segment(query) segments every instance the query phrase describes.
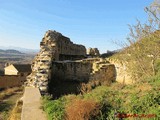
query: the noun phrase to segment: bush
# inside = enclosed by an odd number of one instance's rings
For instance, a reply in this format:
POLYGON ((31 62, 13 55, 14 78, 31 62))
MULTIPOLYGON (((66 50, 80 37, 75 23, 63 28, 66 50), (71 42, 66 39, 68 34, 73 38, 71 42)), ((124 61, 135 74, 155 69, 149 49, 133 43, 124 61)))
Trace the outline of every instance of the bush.
POLYGON ((144 88, 145 86, 149 86, 152 88, 148 89, 143 89, 139 87, 142 86, 143 82, 139 82, 135 85, 129 85, 124 87, 120 90, 118 89, 119 85, 116 83, 112 84, 112 86, 108 87, 106 87, 102 86, 95 89, 89 93, 83 95, 84 97, 84 99, 91 99, 96 100, 99 104, 100 105, 99 110, 100 111, 98 115, 96 116, 95 120, 114 119, 119 116, 116 116, 115 117, 116 112, 117 114, 127 115, 131 114, 132 115, 136 114, 139 115, 143 115, 141 114, 148 115, 150 114, 155 115, 151 117, 154 118, 160 118, 160 95, 159 91, 160 81, 160 77, 154 76, 155 77, 148 78, 148 80, 146 82, 144 88))
MULTIPOLYGON (((152 119, 160 118, 160 95, 159 91, 160 87, 160 78, 158 74, 157 76, 153 76, 142 81, 137 82, 136 84, 124 86, 122 88, 120 83, 114 83, 110 86, 101 86, 97 87, 90 92, 86 93, 82 95, 70 95, 64 96, 56 100, 51 100, 51 98, 47 97, 44 98, 44 108, 47 113, 49 117, 49 120, 59 120, 63 119, 72 120, 82 120, 86 119, 87 120, 91 119, 98 120, 115 119, 120 114, 125 115, 131 114, 132 115, 136 114, 139 115, 145 114, 146 115, 153 114, 152 119), (116 115, 117 112, 117 116, 116 115)), ((138 119, 140 118, 135 118, 138 119)))
POLYGON ((75 100, 71 102, 71 103, 67 105, 66 110, 66 119, 69 120, 86 120, 93 119, 98 115, 100 111, 99 110, 100 107, 99 104, 98 104, 93 100, 87 100, 79 99, 75 99, 75 100))

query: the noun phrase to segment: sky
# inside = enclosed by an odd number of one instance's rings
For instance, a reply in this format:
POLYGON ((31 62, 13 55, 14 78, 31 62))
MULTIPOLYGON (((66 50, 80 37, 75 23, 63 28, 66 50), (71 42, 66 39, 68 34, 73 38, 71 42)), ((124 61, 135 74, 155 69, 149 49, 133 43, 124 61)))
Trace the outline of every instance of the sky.
POLYGON ((147 15, 144 10, 145 7, 150 5, 153 0, 0 0, 0 46, 13 46, 26 48, 33 49, 40 49, 39 44, 47 30, 55 30, 70 38, 74 43, 81 44, 86 46, 86 48, 91 47, 97 47, 101 53, 105 52, 108 50, 115 50, 121 48, 122 46, 116 44, 115 42, 125 41, 129 33, 128 24, 133 25, 136 23, 136 19, 140 20, 143 24, 147 19, 147 15))

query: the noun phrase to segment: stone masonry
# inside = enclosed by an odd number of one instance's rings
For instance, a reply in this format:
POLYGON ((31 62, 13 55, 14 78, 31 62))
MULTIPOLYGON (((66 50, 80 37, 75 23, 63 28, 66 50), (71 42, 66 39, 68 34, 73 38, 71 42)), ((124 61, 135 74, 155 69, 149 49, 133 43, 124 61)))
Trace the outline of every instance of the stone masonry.
MULTIPOLYGON (((85 82, 97 80, 106 81, 115 81, 116 74, 115 67, 114 65, 109 63, 109 62, 99 58, 90 58, 86 59, 86 48, 82 45, 77 45, 70 41, 70 39, 55 31, 54 31, 48 30, 50 31, 47 31, 42 40, 40 43, 40 51, 35 57, 32 63, 32 72, 27 78, 26 86, 30 86, 37 87, 42 91, 47 91, 50 81, 72 81, 85 82)), ((93 51, 95 56, 99 55, 99 53, 98 49, 94 49, 93 51)))
POLYGON ((89 56, 95 56, 93 57, 100 56, 100 54, 98 48, 88 48, 87 53, 89 56))
POLYGON ((74 43, 70 41, 70 39, 55 31, 54 31, 48 30, 50 31, 47 31, 43 38, 41 43, 40 44, 40 51, 35 57, 32 63, 32 73, 27 77, 27 81, 26 85, 31 86, 37 87, 41 87, 41 89, 46 89, 47 83, 48 85, 48 80, 51 79, 51 75, 52 61, 57 61, 60 59, 66 60, 67 59, 81 59, 85 57, 86 55, 86 49, 84 46, 75 44, 74 43))

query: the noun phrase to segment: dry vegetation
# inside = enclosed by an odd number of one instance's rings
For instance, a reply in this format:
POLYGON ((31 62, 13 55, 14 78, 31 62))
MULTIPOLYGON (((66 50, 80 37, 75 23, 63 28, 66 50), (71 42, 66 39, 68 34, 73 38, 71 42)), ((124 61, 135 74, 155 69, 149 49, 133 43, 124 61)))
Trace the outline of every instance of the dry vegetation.
MULTIPOLYGON (((19 110, 21 106, 21 103, 17 102, 20 98, 21 96, 22 98, 23 88, 24 87, 13 87, 15 88, 11 88, 5 89, 0 91, 0 120, 3 119, 1 120, 6 120, 10 118, 10 115, 11 116, 13 116, 13 112, 15 117, 16 116, 20 116, 20 110, 19 110)), ((13 119, 16 120, 21 120, 19 119, 13 119)), ((12 117, 11 118, 14 118, 12 117)))
POLYGON ((9 97, 13 95, 17 92, 19 92, 23 90, 23 88, 21 87, 15 87, 11 88, 8 88, 0 91, 0 101, 4 101, 3 100, 8 98, 9 97))
POLYGON ((21 115, 23 102, 24 101, 18 100, 15 106, 11 112, 8 120, 21 120, 21 115))
MULTIPOLYGON (((20 120, 21 111, 22 103, 22 102, 17 100, 22 96, 23 91, 23 87, 14 87, 12 88, 4 89, 0 91, 0 120, 2 119, 3 120, 8 120, 6 119, 13 120, 20 120)), ((5 63, 9 63, 24 64, 32 63, 31 62, 34 57, 34 54, 4 54, 0 54, 0 75, 3 75, 4 73, 3 74, 5 63)))
MULTIPOLYGON (((118 119, 119 116, 115 116, 116 112, 118 114, 132 114, 143 115, 141 114, 147 115, 151 114, 153 115, 151 119, 153 119, 157 120, 160 116, 160 92, 159 94, 160 86, 160 79, 159 75, 155 76, 151 78, 144 79, 144 81, 140 81, 135 84, 131 85, 125 85, 118 83, 114 83, 110 86, 100 86, 87 93, 76 95, 69 95, 63 96, 56 100, 52 100, 52 98, 47 96, 46 95, 43 99, 43 109, 47 112, 48 118, 50 120, 56 119, 57 120, 63 120, 61 119, 70 120, 102 120, 107 119, 111 120, 114 119, 118 119)), ((133 119, 132 117, 127 119, 136 120, 141 118, 137 118, 139 117, 133 119)), ((151 116, 147 116, 143 118, 145 119, 149 119, 147 118, 151 116)))
POLYGON ((93 117, 98 115, 100 111, 100 109, 99 111, 100 107, 98 103, 97 103, 93 100, 87 100, 79 99, 75 99, 71 101, 70 104, 67 105, 66 110, 66 118, 64 119, 69 120, 89 120, 90 118, 94 118, 93 117))

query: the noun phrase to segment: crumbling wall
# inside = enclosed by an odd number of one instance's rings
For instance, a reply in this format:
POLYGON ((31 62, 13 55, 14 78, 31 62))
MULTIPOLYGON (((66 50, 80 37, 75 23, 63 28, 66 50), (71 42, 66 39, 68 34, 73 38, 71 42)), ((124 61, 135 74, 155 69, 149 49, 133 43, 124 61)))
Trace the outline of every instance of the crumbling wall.
POLYGON ((124 62, 117 60, 119 59, 107 58, 107 60, 111 63, 115 65, 117 76, 116 77, 116 81, 120 83, 127 84, 131 84, 135 82, 134 80, 133 82, 132 75, 128 72, 127 68, 128 70, 127 66, 127 62, 126 61, 122 61, 124 62))
POLYGON ((89 89, 88 84, 95 87, 101 85, 108 85, 115 81, 116 77, 116 75, 115 66, 107 61, 104 61, 98 58, 94 58, 96 59, 85 59, 77 61, 63 61, 53 62, 52 65, 52 75, 51 79, 52 78, 49 82, 49 92, 53 94, 53 96, 56 95, 56 97, 61 95, 63 94, 80 93, 82 86, 84 90, 84 84, 86 85, 85 89, 89 89), (82 85, 83 83, 83 87, 82 85))
POLYGON ((96 57, 101 55, 100 54, 98 48, 88 48, 87 52, 87 56, 88 55, 92 57, 96 57))
POLYGON ((115 67, 114 65, 109 63, 108 61, 104 61, 100 59, 82 59, 84 60, 72 61, 58 61, 52 62, 52 70, 51 76, 52 74, 52 80, 67 81, 71 81, 86 82, 94 80, 112 81, 111 82, 115 81, 116 74, 115 67))
MULTIPOLYGON (((83 82, 87 82, 90 81, 90 82, 99 80, 102 84, 105 81, 109 82, 113 82, 115 79, 116 74, 114 65, 109 64, 108 61, 104 61, 101 59, 97 58, 83 59, 86 58, 86 48, 82 45, 77 45, 70 41, 70 39, 55 31, 49 31, 51 30, 47 31, 43 38, 41 43, 40 44, 40 51, 35 57, 32 64, 32 72, 27 78, 27 80, 26 85, 30 86, 39 87, 41 91, 45 91, 48 90, 53 91, 57 91, 58 92, 53 94, 59 94, 67 92, 71 93, 81 86, 79 85, 83 82), (49 90, 48 88, 49 85, 49 90)), ((98 55, 99 54, 98 49, 94 49, 94 55, 98 55)))
POLYGON ((58 62, 53 62, 52 65, 52 77, 53 79, 57 79, 63 81, 77 81, 81 82, 88 81, 90 76, 90 74, 92 71, 92 64, 88 62, 76 61, 62 62, 64 61, 60 62, 60 61, 58 62))
POLYGON ((32 63, 32 72, 27 78, 27 80, 26 85, 30 86, 39 87, 40 87, 45 90, 48 85, 48 80, 52 79, 51 78, 51 74, 52 64, 53 61, 65 60, 76 59, 81 59, 85 57, 86 55, 86 49, 85 47, 81 45, 77 45, 70 41, 70 39, 55 31, 48 30, 50 31, 47 31, 42 40, 42 42, 40 42, 40 51, 35 57, 32 63))
POLYGON ((86 55, 86 48, 82 45, 75 44, 72 42, 71 42, 69 38, 62 35, 62 34, 55 31, 49 31, 51 30, 47 31, 43 39, 42 40, 41 44, 40 42, 41 49, 45 49, 46 47, 53 48, 55 48, 51 50, 54 50, 54 60, 58 61, 61 60, 79 59, 81 59, 85 57, 86 55))
POLYGON ((49 85, 48 92, 52 94, 54 98, 55 97, 60 97, 61 95, 72 94, 76 94, 80 93, 81 83, 84 82, 88 82, 90 74, 92 70, 92 65, 89 63, 84 63, 81 61, 54 61, 52 64, 52 78, 53 79, 49 80, 49 85))

